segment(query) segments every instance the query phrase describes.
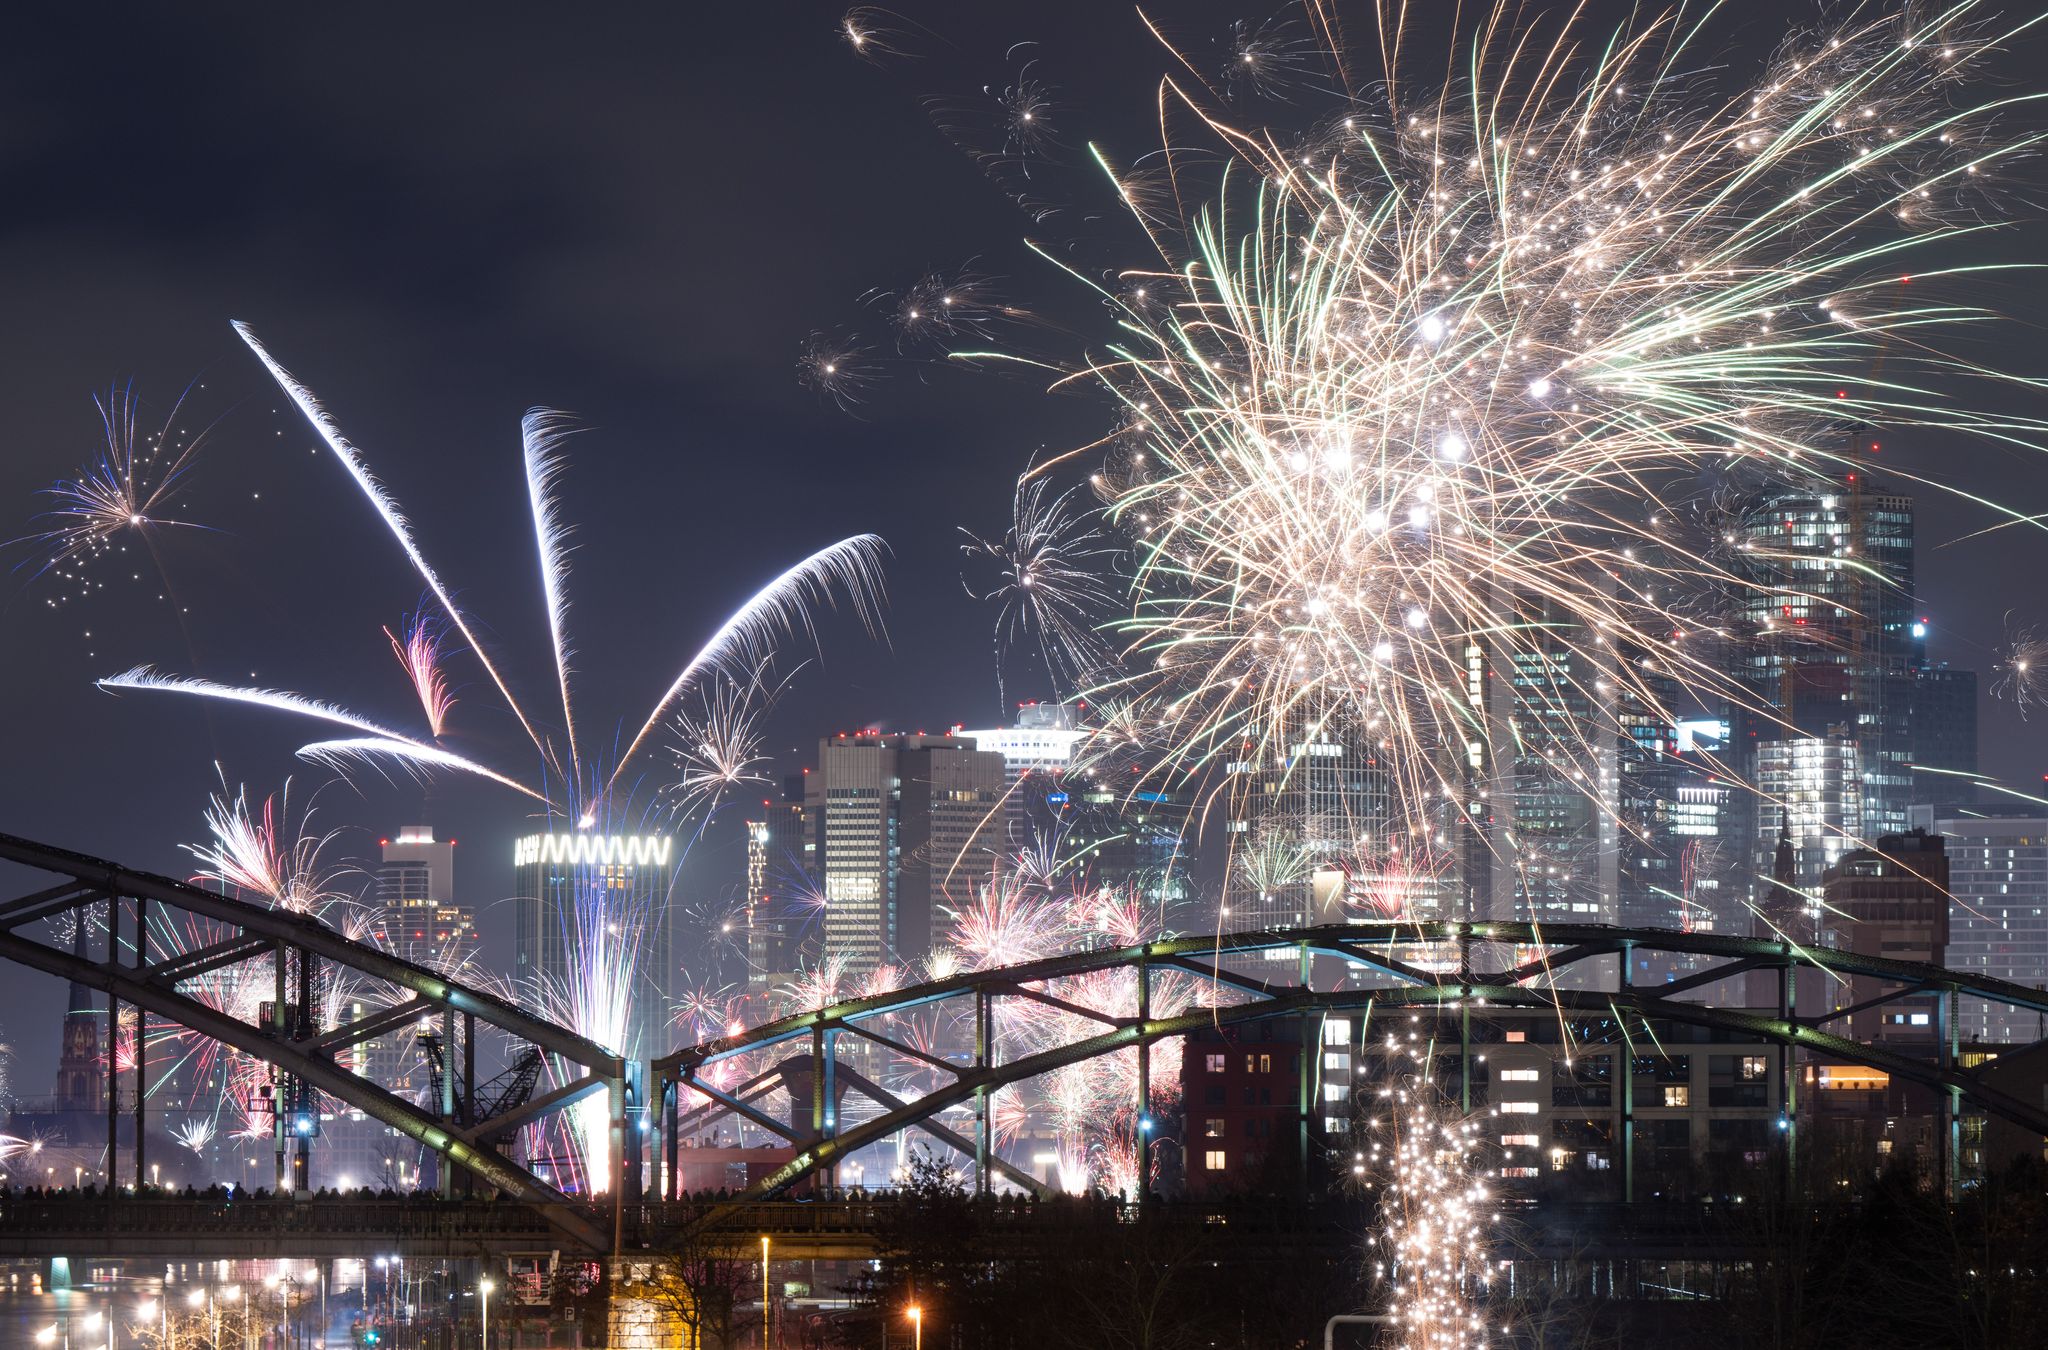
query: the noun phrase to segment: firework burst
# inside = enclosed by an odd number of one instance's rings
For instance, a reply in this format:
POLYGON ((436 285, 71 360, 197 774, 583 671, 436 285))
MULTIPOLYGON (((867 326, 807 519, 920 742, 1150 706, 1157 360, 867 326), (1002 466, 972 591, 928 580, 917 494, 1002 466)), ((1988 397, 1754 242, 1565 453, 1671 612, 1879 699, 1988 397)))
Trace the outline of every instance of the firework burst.
POLYGON ((831 400, 843 411, 851 411, 862 399, 862 393, 874 378, 870 353, 856 334, 813 332, 802 343, 797 364, 799 382, 804 388, 831 400))
POLYGON ((682 711, 674 717, 672 751, 674 771, 665 793, 677 818, 707 820, 730 793, 746 786, 766 784, 770 759, 762 750, 762 724, 794 675, 772 683, 759 671, 743 680, 721 673, 714 674, 702 689, 701 706, 682 711))
POLYGON ((1995 679, 1991 689, 1993 697, 2012 703, 2024 719, 2034 709, 2048 702, 2048 639, 2031 627, 2010 628, 1994 667, 1995 679))
MULTIPOLYGON (((422 580, 437 611, 431 620, 416 616, 401 634, 386 632, 428 725, 420 734, 388 727, 326 701, 285 692, 168 676, 142 667, 100 682, 105 689, 173 692, 279 711, 346 729, 351 735, 301 746, 300 757, 349 773, 366 768, 424 775, 441 770, 473 775, 512 789, 583 830, 605 819, 635 820, 628 770, 673 709, 696 697, 707 698, 707 712, 686 724, 691 759, 677 803, 701 806, 752 771, 753 719, 743 700, 778 687, 762 683, 781 639, 813 636, 813 611, 844 599, 872 630, 878 619, 881 540, 859 535, 821 549, 771 580, 722 623, 662 692, 643 722, 607 767, 585 753, 579 737, 571 633, 570 527, 559 508, 558 491, 571 423, 563 414, 535 408, 521 422, 522 461, 541 581, 559 717, 554 730, 515 695, 499 664, 477 637, 478 625, 428 559, 411 522, 309 389, 287 372, 244 325, 236 329, 348 474, 422 580), (533 780, 486 765, 441 745, 452 704, 443 656, 458 640, 527 736, 542 772, 533 780)), ((582 869, 561 935, 564 968, 547 972, 528 994, 550 1017, 631 1054, 632 1007, 656 906, 667 898, 610 886, 582 869)), ((280 848, 280 833, 237 802, 216 804, 216 842, 198 853, 212 875, 288 903, 318 904, 280 848)), ((574 1112, 587 1182, 598 1188, 605 1179, 603 1102, 591 1101, 574 1112)))
MULTIPOLYGON (((1710 495, 1728 482, 1830 482, 1861 471, 1854 426, 1920 428, 2038 446, 2042 422, 1970 409, 1959 383, 2040 384, 1943 356, 1940 343, 1991 316, 1954 298, 1984 266, 1944 262, 1987 223, 1993 170, 2040 138, 1999 133, 2000 116, 2026 98, 1969 102, 1962 79, 1993 44, 1962 4, 1796 35, 1734 99, 1685 74, 1699 30, 1672 13, 1648 13, 1609 40, 1548 19, 1547 45, 1512 4, 1481 12, 1448 83, 1416 80, 1389 58, 1370 94, 1341 95, 1311 136, 1232 124, 1198 83, 1161 91, 1167 118, 1195 121, 1223 156, 1166 152, 1181 206, 1169 214, 1097 156, 1156 252, 1095 287, 1118 317, 1119 337, 1068 376, 1097 383, 1120 407, 1120 428, 1093 484, 1131 550, 1119 675, 1092 693, 1125 706, 1157 772, 1235 799, 1260 781, 1225 764, 1289 764, 1304 741, 1351 744, 1373 761, 1379 813, 1329 830, 1365 868, 1428 876, 1461 801, 1477 802, 1513 734, 1482 686, 1565 650, 1572 675, 1528 696, 1562 732, 1551 771, 1603 808, 1599 757, 1639 715, 1670 723, 1698 704, 1756 703, 1729 675, 1730 599, 1769 589, 1708 536, 1710 495)), ((1380 28, 1398 32, 1404 13, 1388 4, 1380 28)))
POLYGON ((246 787, 213 793, 204 814, 210 837, 207 843, 184 846, 201 864, 199 878, 217 883, 241 897, 300 914, 318 914, 344 897, 334 887, 336 872, 321 859, 334 834, 316 834, 310 831, 311 812, 294 811, 289 780, 282 792, 265 797, 252 808, 246 787))
POLYGON ((962 577, 970 596, 996 607, 995 643, 1000 687, 1005 656, 1020 644, 1034 643, 1058 694, 1071 691, 1105 664, 1109 654, 1095 634, 1100 621, 1116 605, 1116 595, 1102 574, 1116 551, 1088 513, 1074 506, 1075 491, 1054 493, 1044 479, 1020 479, 1013 497, 1011 525, 1000 539, 983 538, 965 530, 961 551, 980 576, 962 577))
MULTIPOLYGON (((141 429, 139 404, 130 385, 94 398, 101 426, 101 442, 93 458, 74 478, 61 481, 45 491, 55 504, 42 518, 47 529, 12 542, 32 547, 35 577, 51 576, 60 584, 46 602, 54 608, 105 589, 104 575, 134 545, 149 556, 151 569, 162 579, 156 538, 166 530, 206 528, 175 514, 190 471, 208 441, 212 426, 194 432, 179 423, 193 386, 188 386, 154 430, 141 429)), ((134 580, 142 578, 130 565, 134 580)))

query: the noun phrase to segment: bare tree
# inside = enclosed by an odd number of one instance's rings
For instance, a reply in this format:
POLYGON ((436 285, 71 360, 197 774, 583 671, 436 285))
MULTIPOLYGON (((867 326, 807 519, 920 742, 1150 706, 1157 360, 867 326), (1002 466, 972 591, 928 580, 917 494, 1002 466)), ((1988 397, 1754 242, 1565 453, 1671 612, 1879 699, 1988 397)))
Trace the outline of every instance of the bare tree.
POLYGON ((740 1310, 762 1287, 761 1251, 754 1238, 722 1226, 720 1205, 704 1201, 691 1203, 649 1259, 645 1282, 635 1282, 635 1292, 654 1304, 662 1316, 687 1334, 686 1344, 694 1350, 734 1350, 741 1338, 755 1327, 759 1319, 740 1310))

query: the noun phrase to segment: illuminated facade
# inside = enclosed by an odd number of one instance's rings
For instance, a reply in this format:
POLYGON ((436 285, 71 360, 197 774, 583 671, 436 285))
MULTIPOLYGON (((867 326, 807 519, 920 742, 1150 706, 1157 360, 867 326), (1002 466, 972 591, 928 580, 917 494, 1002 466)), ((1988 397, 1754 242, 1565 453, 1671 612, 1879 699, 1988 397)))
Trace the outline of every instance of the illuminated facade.
MULTIPOLYGON (((1752 858, 1773 858, 1781 831, 1790 834, 1793 884, 1809 896, 1818 897, 1822 874, 1855 846, 1864 817, 1862 797, 1866 781, 1861 769, 1863 749, 1849 727, 1837 727, 1824 735, 1766 741, 1755 750, 1755 783, 1762 800, 1776 807, 1777 820, 1766 810, 1751 809, 1746 813, 1756 832, 1751 837, 1752 858)), ((1817 905, 1809 904, 1801 921, 1799 940, 1812 940, 1820 917, 1817 905)), ((1763 909, 1772 897, 1759 890, 1759 906, 1763 909)))
MULTIPOLYGON (((2048 988, 2048 807, 2023 801, 1980 806, 1961 804, 1915 807, 1914 824, 1946 837, 1948 864, 1948 938, 1945 963, 1949 968, 2036 988, 2048 988)), ((1960 1032, 1966 1041, 2031 1042, 2048 1035, 2042 1015, 1964 998, 1958 1008, 1960 1032)))
MULTIPOLYGON (((1762 790, 1760 798, 1736 803, 1748 817, 1739 830, 1753 843, 1752 876, 1766 876, 1777 830, 1773 803, 1790 801, 1801 882, 1811 887, 1847 846, 1842 838, 1869 840, 1904 831, 1913 788, 1915 672, 1924 667, 1925 624, 1915 617, 1915 517, 1912 499, 1876 484, 1865 471, 1845 471, 1835 478, 1774 485, 1756 494, 1741 514, 1735 538, 1747 584, 1736 595, 1733 619, 1751 637, 1735 649, 1732 674, 1744 691, 1743 704, 1731 710, 1733 767, 1762 790)), ((1876 442, 1857 442, 1854 448, 1875 454, 1876 442)), ((1752 900, 1761 897, 1760 880, 1750 888, 1752 900)))
POLYGON ((524 990, 539 985, 557 993, 608 978, 600 963, 620 963, 632 951, 632 979, 623 1028, 581 1027, 582 1033, 604 1043, 616 1037, 625 1043, 610 1047, 639 1059, 667 1048, 666 1020, 676 981, 675 907, 670 903, 672 838, 663 834, 615 835, 584 831, 562 831, 523 837, 514 842, 514 906, 515 977, 524 990))
POLYGON ((953 729, 953 735, 972 742, 977 749, 1002 755, 1004 764, 1005 812, 1005 842, 1011 850, 1028 847, 1034 839, 1038 823, 1034 809, 1046 793, 1057 791, 1056 782, 1067 770, 1073 748, 1086 734, 1074 728, 1072 713, 1066 705, 1054 703, 1028 703, 1021 706, 1013 727, 984 730, 953 729))
POLYGON ((452 970, 475 954, 477 939, 473 908, 456 904, 454 885, 455 840, 436 841, 431 825, 402 826, 395 838, 380 841, 381 858, 375 869, 377 915, 375 920, 379 945, 401 958, 433 969, 452 970))

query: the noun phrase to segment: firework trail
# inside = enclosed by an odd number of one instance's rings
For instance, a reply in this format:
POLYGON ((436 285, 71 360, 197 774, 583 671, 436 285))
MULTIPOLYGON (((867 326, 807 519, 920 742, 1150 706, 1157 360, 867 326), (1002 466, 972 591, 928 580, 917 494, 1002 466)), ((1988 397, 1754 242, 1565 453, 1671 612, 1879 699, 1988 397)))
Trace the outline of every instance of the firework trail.
POLYGON ((131 540, 147 553, 160 581, 163 577, 156 539, 164 530, 208 528, 172 514, 187 485, 188 474, 207 443, 212 425, 193 433, 178 424, 193 385, 185 388, 155 431, 138 429, 139 406, 131 385, 93 396, 101 426, 101 442, 92 460, 72 479, 62 480, 44 491, 55 503, 41 518, 47 529, 9 542, 33 549, 34 577, 52 576, 62 585, 46 602, 53 609, 106 588, 100 576, 114 556, 125 553, 131 540))

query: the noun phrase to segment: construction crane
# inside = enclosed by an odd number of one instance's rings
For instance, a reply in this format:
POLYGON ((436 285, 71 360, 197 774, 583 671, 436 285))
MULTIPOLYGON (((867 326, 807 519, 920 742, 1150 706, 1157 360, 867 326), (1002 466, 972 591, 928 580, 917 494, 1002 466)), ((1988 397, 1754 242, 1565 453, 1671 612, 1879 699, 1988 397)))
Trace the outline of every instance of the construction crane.
MULTIPOLYGON (((542 1053, 537 1047, 527 1047, 505 1070, 475 1087, 474 1094, 458 1070, 454 1075, 454 1123, 464 1128, 499 1118, 529 1102, 542 1071, 542 1053)), ((449 1071, 443 1038, 437 1031, 420 1031, 415 1041, 430 1078, 429 1103, 449 1100, 444 1094, 449 1071)), ((497 1146, 511 1143, 519 1126, 513 1125, 483 1141, 497 1146)))

